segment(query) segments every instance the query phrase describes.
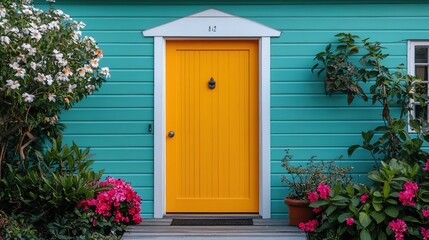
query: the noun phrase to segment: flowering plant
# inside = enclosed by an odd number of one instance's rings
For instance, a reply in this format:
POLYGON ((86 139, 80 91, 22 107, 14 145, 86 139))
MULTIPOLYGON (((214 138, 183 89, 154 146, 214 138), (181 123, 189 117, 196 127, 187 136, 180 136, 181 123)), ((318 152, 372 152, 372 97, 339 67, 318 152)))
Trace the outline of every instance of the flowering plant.
POLYGON ((140 216, 141 206, 140 207, 141 199, 128 183, 120 179, 115 179, 111 177, 107 177, 106 181, 98 183, 100 187, 110 187, 109 189, 98 192, 94 198, 83 200, 77 206, 85 211, 89 210, 95 212, 95 215, 92 223, 95 227, 97 224, 97 220, 113 217, 113 221, 119 224, 139 224, 142 220, 140 216))
POLYGON ((123 180, 110 177, 107 177, 106 181, 98 183, 100 187, 110 187, 109 189, 98 192, 95 197, 81 201, 77 206, 85 211, 93 211, 95 214, 92 224, 96 227, 98 220, 109 218, 113 218, 113 221, 119 224, 139 224, 142 220, 140 216, 141 207, 140 206, 141 199, 128 183, 123 180))
POLYGON ((315 157, 311 157, 305 167, 292 162, 292 155, 290 155, 288 150, 286 150, 286 154, 282 160, 282 166, 287 171, 287 175, 283 175, 281 181, 289 185, 290 191, 288 198, 313 201, 316 198, 325 198, 329 196, 329 187, 339 182, 343 183, 347 183, 351 182, 351 176, 348 174, 352 167, 341 167, 336 164, 335 161, 316 161, 315 157))
POLYGON ((98 88, 104 80, 110 76, 109 68, 100 68, 99 62, 103 54, 92 37, 82 37, 81 29, 85 27, 85 23, 73 21, 66 13, 52 8, 48 11, 43 11, 31 5, 31 1, 25 0, 5 0, 0 3, 0 107, 0 157, 0 161, 5 158, 9 148, 17 146, 15 152, 20 152, 20 159, 25 159, 26 155, 24 149, 35 141, 38 135, 45 135, 56 131, 55 125, 58 119, 58 115, 63 109, 67 109, 98 88))
MULTIPOLYGON (((307 227, 303 229, 308 233, 310 239, 353 239, 357 236, 364 240, 371 239, 393 239, 397 240, 410 239, 429 239, 429 188, 429 160, 411 165, 392 158, 388 163, 383 162, 380 168, 369 173, 368 177, 375 183, 369 187, 361 184, 349 185, 336 185, 330 195, 324 199, 319 196, 309 205, 315 209, 321 209, 320 213, 311 224, 318 227, 311 229, 307 227)), ((309 223, 302 223, 304 228, 309 223)))

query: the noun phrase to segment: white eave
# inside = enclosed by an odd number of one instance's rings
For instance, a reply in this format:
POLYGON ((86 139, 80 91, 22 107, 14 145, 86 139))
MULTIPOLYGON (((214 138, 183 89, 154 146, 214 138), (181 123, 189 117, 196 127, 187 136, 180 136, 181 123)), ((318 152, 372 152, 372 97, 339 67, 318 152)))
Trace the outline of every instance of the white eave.
POLYGON ((143 31, 143 35, 146 37, 279 37, 282 32, 261 24, 244 18, 235 16, 215 9, 209 9, 162 25, 143 31))

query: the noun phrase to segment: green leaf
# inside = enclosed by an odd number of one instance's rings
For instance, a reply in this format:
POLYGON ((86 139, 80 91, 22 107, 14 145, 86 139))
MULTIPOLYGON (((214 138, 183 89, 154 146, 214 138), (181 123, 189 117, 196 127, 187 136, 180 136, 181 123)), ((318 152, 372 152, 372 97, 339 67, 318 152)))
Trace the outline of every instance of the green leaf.
POLYGON ((309 206, 313 208, 316 208, 330 204, 326 201, 324 200, 320 200, 321 199, 317 200, 317 201, 310 204, 309 206))
POLYGON ((336 206, 332 205, 331 205, 325 210, 325 214, 328 216, 332 214, 331 213, 335 211, 337 208, 336 206))
POLYGON ((377 203, 373 203, 373 205, 374 209, 378 212, 382 210, 383 208, 383 204, 377 203))
POLYGON ((349 147, 348 150, 348 155, 349 157, 353 154, 356 149, 360 147, 360 145, 353 145, 349 147))
POLYGON ((359 220, 362 226, 365 228, 370 225, 372 221, 370 217, 367 213, 363 212, 360 212, 359 215, 359 220))
POLYGON ((393 207, 391 206, 389 207, 388 207, 384 210, 385 214, 393 218, 396 218, 398 216, 399 212, 399 211, 397 207, 393 207))
POLYGON ((384 198, 388 198, 390 191, 390 184, 387 182, 385 182, 383 188, 383 192, 384 198))
POLYGON ((378 240, 387 240, 387 237, 385 233, 383 232, 385 231, 379 231, 379 233, 377 239, 378 240))
POLYGON ((353 214, 349 212, 345 212, 347 213, 344 213, 338 216, 338 222, 342 223, 348 218, 354 217, 353 216, 353 214))
POLYGON ((379 224, 385 220, 386 216, 383 212, 379 212, 373 211, 374 212, 370 212, 372 213, 370 214, 373 219, 375 220, 377 224, 379 224))
POLYGON ((366 228, 365 228, 361 230, 360 235, 360 240, 372 240, 371 236, 369 232, 366 228))
POLYGON ((382 197, 383 196, 379 191, 375 191, 373 195, 376 197, 382 197))
POLYGON ((420 222, 417 218, 407 215, 409 216, 402 217, 404 218, 401 219, 407 222, 421 223, 420 222))
MULTIPOLYGON (((368 178, 374 181, 380 182, 384 182, 384 179, 376 172, 373 171, 368 174, 368 178)), ((381 197, 381 194, 380 195, 381 197)))
POLYGON ((365 141, 370 141, 374 135, 374 133, 375 132, 371 131, 366 132, 362 131, 362 136, 365 141))
POLYGON ((348 201, 348 198, 345 197, 340 195, 337 195, 333 197, 332 196, 331 201, 348 201))

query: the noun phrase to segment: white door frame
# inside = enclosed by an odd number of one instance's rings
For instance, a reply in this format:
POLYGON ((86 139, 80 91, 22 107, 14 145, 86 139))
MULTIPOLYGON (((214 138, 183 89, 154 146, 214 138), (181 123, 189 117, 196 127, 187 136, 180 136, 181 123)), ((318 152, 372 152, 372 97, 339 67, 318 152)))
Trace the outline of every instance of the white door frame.
POLYGON ((166 103, 166 40, 171 39, 208 39, 212 40, 231 39, 239 40, 252 39, 259 39, 259 45, 259 157, 259 215, 263 218, 271 218, 271 194, 270 171, 270 37, 276 37, 280 36, 281 32, 246 19, 238 17, 213 9, 208 10, 144 31, 142 35, 147 36, 154 37, 154 218, 162 218, 166 213, 166 103))

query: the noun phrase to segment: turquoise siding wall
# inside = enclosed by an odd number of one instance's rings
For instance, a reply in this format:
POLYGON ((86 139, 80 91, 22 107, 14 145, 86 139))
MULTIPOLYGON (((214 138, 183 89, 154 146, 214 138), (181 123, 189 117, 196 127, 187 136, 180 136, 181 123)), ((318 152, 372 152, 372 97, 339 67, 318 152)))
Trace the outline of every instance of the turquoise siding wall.
POLYGON ((269 4, 265 5, 256 3, 219 5, 206 2, 198 5, 182 2, 176 5, 135 4, 130 5, 111 2, 93 1, 89 4, 84 1, 75 1, 56 5, 76 19, 87 23, 84 34, 95 37, 106 56, 100 64, 110 66, 112 76, 97 93, 89 97, 70 111, 62 115, 62 120, 68 127, 64 135, 69 141, 74 140, 81 146, 90 146, 96 155, 96 168, 106 168, 106 174, 130 181, 143 198, 143 217, 153 217, 153 134, 148 132, 148 124, 153 124, 153 38, 143 38, 141 31, 209 8, 215 8, 235 15, 242 16, 283 31, 281 38, 272 38, 271 75, 271 145, 272 217, 287 217, 287 210, 282 200, 288 193, 280 181, 283 171, 279 165, 285 148, 289 148, 297 161, 305 161, 314 154, 320 159, 334 159, 341 155, 346 157, 343 163, 355 166, 354 172, 358 178, 372 168, 372 163, 365 152, 359 152, 347 159, 346 149, 349 145, 361 142, 360 131, 371 128, 380 123, 380 110, 367 103, 356 101, 348 107, 344 95, 325 96, 323 83, 309 71, 313 64, 313 56, 324 48, 327 43, 335 40, 334 35, 339 32, 350 32, 382 42, 391 56, 386 65, 393 67, 400 63, 406 63, 406 41, 410 39, 429 39, 429 4, 316 4, 269 4))

